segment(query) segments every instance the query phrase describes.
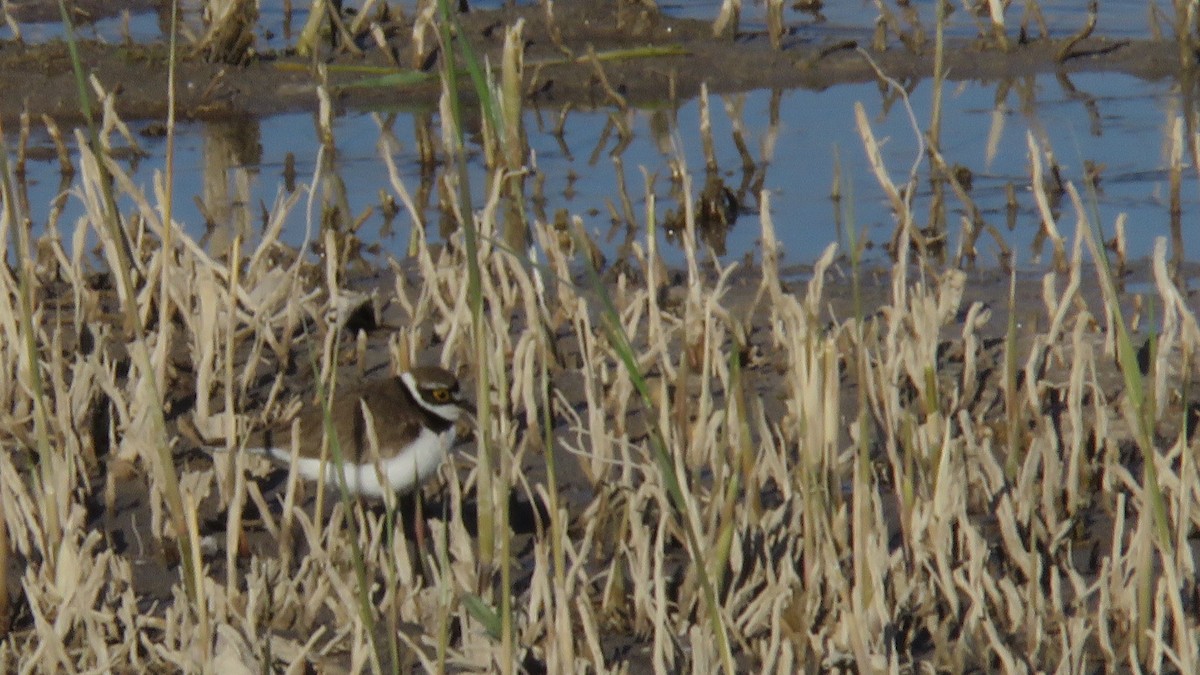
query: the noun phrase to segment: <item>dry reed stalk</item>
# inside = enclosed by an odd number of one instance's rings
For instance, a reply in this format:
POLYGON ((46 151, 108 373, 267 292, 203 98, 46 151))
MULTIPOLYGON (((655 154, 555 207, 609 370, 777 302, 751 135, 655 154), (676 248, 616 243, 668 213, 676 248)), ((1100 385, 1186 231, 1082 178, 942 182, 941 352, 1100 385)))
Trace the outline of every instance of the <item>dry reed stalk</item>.
POLYGON ((17 44, 24 45, 23 35, 19 22, 12 15, 10 11, 11 5, 5 4, 2 9, 3 13, 3 17, 5 24, 12 33, 12 40, 17 44))
POLYGON ((10 546, 9 529, 5 515, 6 511, 2 498, 0 498, 0 641, 8 638, 12 623, 12 605, 10 595, 8 570, 10 566, 12 552, 10 546))
POLYGON ((13 172, 15 176, 22 177, 26 175, 26 171, 28 155, 28 145, 30 134, 30 116, 28 110, 23 110, 19 117, 19 121, 18 134, 16 146, 16 155, 13 162, 13 172))
POLYGON ((254 55, 255 30, 258 19, 258 4, 250 0, 206 0, 206 15, 207 31, 194 48, 196 53, 202 53, 206 61, 240 65, 247 63, 254 55))
POLYGON ((742 0, 723 0, 718 16, 713 24, 713 37, 722 37, 728 32, 732 38, 736 38, 739 33, 739 29, 742 0))
MULTIPOLYGON (((551 42, 567 59, 575 59, 575 54, 565 43, 562 33, 561 27, 556 18, 554 11, 554 0, 538 0, 543 10, 543 17, 544 23, 547 28, 551 42)), ((534 81, 538 80, 535 73, 534 81)))
POLYGON ((89 79, 89 83, 102 106, 102 115, 100 133, 101 146, 106 156, 112 153, 111 139, 114 132, 119 133, 136 156, 147 156, 128 127, 115 111, 115 98, 112 93, 105 90, 96 76, 92 75, 89 79))
POLYGON ((1075 56, 1074 49, 1078 44, 1089 37, 1095 29, 1098 18, 1098 0, 1089 0, 1087 18, 1084 25, 1075 33, 1066 39, 1057 52, 1056 56, 1056 60, 1061 63, 1075 56))
MULTIPOLYGON (((614 222, 619 221, 623 223, 628 233, 634 233, 639 227, 627 185, 624 163, 619 154, 614 153, 612 160, 618 202, 620 206, 619 215, 613 213, 614 222)), ((602 257, 598 251, 590 248, 585 251, 594 265, 598 265, 602 257)), ((612 206, 610 197, 605 199, 611 213, 617 210, 612 206)), ((573 239, 565 243, 573 248, 575 241, 573 239)))
POLYGON ((424 69, 432 49, 426 46, 426 41, 431 33, 436 35, 438 29, 434 19, 437 8, 437 0, 420 0, 417 4, 413 24, 410 49, 412 56, 410 63, 413 69, 424 69))
POLYGON ((991 27, 991 33, 992 37, 1000 46, 1001 50, 1008 51, 1010 47, 1006 33, 1006 27, 1004 13, 1006 5, 1000 0, 988 0, 987 3, 991 27))
POLYGON ((51 414, 43 369, 54 364, 46 362, 40 347, 45 338, 41 331, 43 312, 34 299, 42 293, 35 268, 29 218, 17 210, 22 202, 16 194, 8 161, 8 147, 0 142, 0 188, 3 194, 3 208, 0 212, 0 236, 6 251, 11 242, 17 256, 16 265, 5 264, 2 277, 6 315, 3 326, 8 344, 19 346, 6 365, 10 370, 9 390, 27 391, 26 401, 17 400, 11 409, 15 416, 29 415, 33 425, 33 437, 28 443, 36 452, 37 467, 22 467, 28 470, 13 477, 29 475, 43 502, 37 514, 41 531, 46 538, 42 543, 46 566, 55 571, 58 550, 63 541, 65 520, 69 517, 69 501, 74 472, 70 456, 62 449, 51 445, 53 431, 50 426, 51 414))
MULTIPOLYGON (((235 341, 238 321, 234 289, 241 288, 241 235, 235 235, 228 255, 229 271, 228 287, 224 299, 224 342, 222 347, 225 434, 227 450, 234 450, 235 439, 246 436, 238 433, 235 396, 237 392, 234 381, 234 364, 237 358, 235 341)), ((243 531, 242 513, 246 498, 244 456, 239 452, 232 455, 233 484, 231 493, 222 493, 228 496, 226 520, 226 592, 231 599, 236 594, 237 558, 241 551, 243 531)), ((253 368, 248 366, 244 372, 248 374, 253 368)))
POLYGON ((716 160, 712 132, 710 107, 707 86, 706 82, 701 84, 701 88, 699 100, 699 131, 706 170, 710 172, 715 172, 719 170, 719 166, 716 160))
POLYGON ((877 12, 874 23, 875 29, 872 40, 872 49, 877 52, 882 52, 888 50, 887 37, 889 32, 893 33, 909 51, 915 54, 920 54, 924 46, 925 36, 917 18, 911 7, 903 11, 910 30, 906 30, 894 13, 883 0, 874 0, 873 4, 877 12))
MULTIPOLYGON (((978 236, 985 227, 995 232, 983 219, 982 213, 975 201, 937 148, 931 144, 927 151, 931 165, 938 175, 935 181, 939 188, 935 193, 939 196, 934 201, 940 200, 940 186, 944 184, 948 184, 967 213, 962 219, 962 227, 963 235, 960 242, 961 248, 956 255, 955 266, 962 267, 963 259, 974 260, 976 255, 975 242, 978 236)), ((996 240, 1003 250, 1007 250, 1001 238, 996 236, 996 240)), ((940 208, 944 210, 944 204, 939 204, 940 208)))
MULTIPOLYGON (((722 96, 723 106, 731 127, 731 138, 742 162, 743 180, 743 187, 749 182, 749 177, 756 173, 759 163, 755 161, 749 150, 746 140, 747 132, 744 117, 744 111, 746 98, 744 94, 722 96)), ((764 157, 764 162, 768 161, 770 148, 777 133, 778 118, 775 118, 776 129, 767 129, 764 138, 762 149, 768 156, 764 157)))
MULTIPOLYGON (((502 132, 500 137, 504 168, 510 172, 520 173, 524 171, 529 153, 529 148, 522 122, 523 105, 522 84, 524 77, 524 20, 520 19, 506 29, 501 57, 501 75, 499 85, 495 90, 500 109, 500 119, 502 123, 502 132)), ((513 196, 520 194, 519 189, 513 196)))
POLYGON ((363 32, 368 21, 371 21, 372 17, 380 14, 380 12, 387 13, 387 6, 382 6, 377 10, 373 9, 378 0, 364 0, 360 6, 356 8, 353 20, 346 28, 351 35, 359 35, 363 32))
POLYGON ((1007 121, 1009 108, 1003 99, 998 98, 991 112, 991 121, 989 125, 985 147, 984 156, 985 166, 990 167, 994 162, 1004 135, 1005 126, 1007 121))
POLYGON ((628 111, 630 108, 627 101, 610 83, 598 57, 593 47, 589 45, 588 53, 585 58, 592 66, 593 73, 612 105, 621 111, 628 111))
MULTIPOLYGON (((932 95, 929 126, 926 136, 933 163, 932 155, 939 151, 941 138, 942 99, 945 82, 945 41, 944 36, 947 6, 946 2, 938 1, 936 5, 935 42, 932 83, 932 95)), ((934 163, 934 169, 930 171, 931 193, 928 230, 944 233, 946 228, 946 218, 944 198, 944 183, 953 179, 953 174, 949 170, 934 163)))
POLYGON ((1035 143, 1032 133, 1027 133, 1027 143, 1029 150, 1031 173, 1031 186, 1040 217, 1043 232, 1051 239, 1056 269, 1063 270, 1066 264, 1066 259, 1063 240, 1051 211, 1049 198, 1046 192, 1046 180, 1044 176, 1040 150, 1035 143))
MULTIPOLYGON (((917 152, 909 172, 908 180, 903 190, 897 190, 892 180, 886 176, 886 169, 883 163, 878 144, 871 131, 864 111, 860 103, 855 104, 856 127, 865 147, 874 174, 887 194, 901 225, 893 239, 894 249, 901 244, 900 238, 911 240, 922 253, 927 249, 925 238, 914 225, 911 213, 912 197, 915 191, 917 172, 925 152, 925 136, 921 133, 906 90, 894 79, 885 74, 866 51, 859 47, 858 52, 866 59, 881 80, 900 96, 904 103, 904 108, 918 144, 917 152)), ((894 251, 893 258, 901 257, 894 251)), ((904 282, 903 276, 899 281, 904 282)))
POLYGON ((1172 121, 1170 129, 1170 148, 1168 173, 1169 189, 1169 229, 1175 248, 1176 261, 1182 262, 1182 204, 1181 193, 1182 171, 1182 161, 1184 153, 1184 119, 1180 116, 1176 116, 1172 121))
POLYGON ((772 48, 777 50, 782 49, 782 41, 788 30, 783 17, 783 0, 767 0, 767 28, 769 40, 772 48))

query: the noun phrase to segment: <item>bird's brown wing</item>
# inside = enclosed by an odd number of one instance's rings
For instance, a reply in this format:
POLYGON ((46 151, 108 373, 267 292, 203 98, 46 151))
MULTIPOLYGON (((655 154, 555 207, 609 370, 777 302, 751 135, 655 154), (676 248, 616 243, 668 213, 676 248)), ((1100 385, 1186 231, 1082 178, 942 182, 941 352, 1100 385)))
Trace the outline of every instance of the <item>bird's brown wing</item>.
POLYGON ((368 426, 372 422, 379 452, 385 456, 390 456, 418 435, 421 429, 421 418, 412 408, 412 402, 407 400, 401 384, 393 379, 372 382, 359 388, 341 400, 352 403, 354 409, 345 411, 335 423, 346 459, 352 459, 357 463, 365 463, 374 460, 368 426), (363 402, 370 413, 370 421, 363 413, 363 402))
MULTIPOLYGON (((398 447, 417 435, 420 430, 420 417, 411 410, 411 402, 405 400, 403 385, 393 379, 374 381, 360 385, 337 390, 330 411, 331 422, 344 460, 355 463, 364 463, 372 460, 370 438, 361 402, 366 401, 373 420, 375 434, 382 452, 398 447)), ((299 411, 301 455, 308 457, 319 457, 325 433, 324 409, 319 401, 310 401, 299 411)), ((268 445, 281 448, 291 447, 291 419, 275 427, 255 434, 253 445, 264 447, 268 445)))

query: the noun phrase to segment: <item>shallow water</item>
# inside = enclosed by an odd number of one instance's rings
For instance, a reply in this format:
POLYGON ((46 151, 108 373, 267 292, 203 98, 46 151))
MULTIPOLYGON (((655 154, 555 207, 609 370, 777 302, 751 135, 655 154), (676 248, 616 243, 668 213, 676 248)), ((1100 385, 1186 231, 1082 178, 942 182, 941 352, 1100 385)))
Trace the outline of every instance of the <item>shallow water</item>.
MULTIPOLYGON (((1106 238, 1111 237, 1118 214, 1127 213, 1131 256, 1147 255, 1155 237, 1169 235, 1168 167, 1171 126, 1186 106, 1176 83, 1105 73, 1057 77, 1051 74, 1002 82, 951 82, 944 90, 942 152, 948 164, 969 169, 972 179, 971 197, 1022 267, 1042 264, 1050 249, 1036 244, 1040 223, 1029 188, 1028 132, 1049 142, 1066 178, 1082 190, 1086 162, 1101 166, 1096 208, 1106 238), (1011 189, 1018 207, 1010 212, 1005 201, 1011 189)), ((759 91, 710 99, 715 155, 723 183, 737 198, 739 216, 729 232, 707 231, 703 237, 710 254, 731 261, 756 252, 760 235, 759 186, 770 194, 772 216, 788 262, 810 262, 832 241, 846 245, 848 225, 876 244, 887 243, 896 227, 890 206, 869 168, 854 122, 854 104, 862 103, 877 137, 885 140, 883 155, 893 181, 901 184, 918 161, 915 213, 919 221, 930 217, 928 167, 902 98, 873 84, 844 84, 821 91, 759 91), (732 132, 738 120, 752 166, 745 170, 732 132), (842 213, 830 197, 835 174, 842 178, 842 213)), ((700 102, 692 99, 673 111, 667 107, 632 111, 625 120, 633 134, 624 144, 615 132, 613 112, 572 110, 564 118, 561 138, 552 133, 561 111, 547 108, 527 110, 524 120, 545 199, 537 214, 552 220, 561 208, 581 217, 610 258, 621 255, 623 242, 646 237, 643 230, 630 232, 614 214, 624 213, 618 190, 623 178, 633 219, 645 225, 645 175, 653 176, 659 224, 682 206, 671 190, 671 161, 679 151, 686 160, 695 193, 703 188, 705 164, 700 141, 700 102)), ((235 222, 251 237, 262 222, 262 210, 288 191, 283 171, 288 153, 294 156, 299 189, 312 182, 320 149, 313 113, 292 113, 254 121, 180 124, 176 151, 176 217, 195 236, 228 237, 235 222), (206 217, 222 227, 206 228, 206 217)), ((437 222, 435 173, 415 159, 416 130, 424 126, 439 135, 434 110, 348 112, 335 119, 336 158, 327 176, 340 179, 350 215, 374 207, 358 234, 385 254, 402 256, 409 239, 410 218, 403 212, 389 222, 380 213, 381 193, 393 193, 380 154, 384 136, 395 138, 394 155, 407 190, 415 194, 427 220, 437 222)), ((43 225, 60 185, 56 163, 45 159, 29 165, 30 199, 35 226, 43 225)), ((154 173, 163 169, 164 141, 160 138, 140 138, 150 156, 129 165, 137 183, 149 192, 154 173)), ((924 130, 930 118, 932 83, 917 82, 908 97, 917 125, 924 130)), ((962 205, 949 193, 947 255, 952 259, 962 243, 962 205)), ((285 239, 298 246, 313 229, 303 201, 288 218, 285 239)), ((1196 171, 1184 168, 1181 223, 1190 223, 1197 211, 1196 171)), ((476 205, 481 204, 487 188, 479 147, 471 147, 476 205)), ((1003 247, 989 234, 978 242, 978 264, 996 264, 1003 247)), ((660 227, 664 258, 677 265, 683 258, 668 228, 660 227)), ((1075 215, 1069 207, 1057 215, 1064 235, 1070 239, 1075 215)), ((1197 237, 1182 237, 1184 258, 1200 257, 1197 237)), ((64 212, 66 228, 82 213, 75 199, 64 212)), ((34 144, 49 145, 44 134, 34 133, 34 144)))
MULTIPOLYGON (((1067 82, 1048 75, 1010 83, 951 83, 944 93, 942 151, 948 163, 969 168, 973 178, 972 195, 988 222, 999 230, 1021 266, 1039 263, 1049 251, 1032 247, 1039 224, 1029 186, 1027 133, 1044 134, 1062 166, 1064 178, 1082 188, 1085 161, 1102 166, 1096 205, 1107 238, 1119 213, 1127 213, 1131 256, 1148 254, 1154 238, 1169 234, 1168 167, 1170 127, 1184 104, 1170 81, 1148 82, 1117 74, 1074 75, 1067 82), (1019 208, 1009 231, 1005 190, 1013 185, 1019 208)), ((716 156, 724 184, 739 196, 741 214, 725 238, 723 258, 735 259, 755 251, 761 231, 755 179, 770 193, 773 218, 789 261, 810 261, 831 241, 845 242, 830 195, 838 157, 848 210, 843 217, 876 244, 888 241, 895 226, 889 204, 870 171, 854 122, 854 104, 862 103, 877 137, 885 140, 884 157, 893 180, 901 183, 919 157, 917 139, 901 99, 884 100, 875 84, 847 84, 822 91, 759 92, 710 99, 716 156), (746 179, 725 105, 741 106, 746 145, 758 171, 746 179)), ((633 139, 623 148, 609 129, 609 111, 570 111, 563 126, 562 145, 552 133, 558 110, 528 110, 524 120, 544 185, 546 218, 563 208, 580 217, 613 256, 625 236, 623 228, 615 231, 610 205, 619 212, 618 170, 624 178, 637 222, 645 223, 644 172, 655 177, 659 219, 680 207, 670 191, 671 143, 681 147, 697 193, 704 184, 704 162, 699 141, 700 102, 692 99, 676 110, 639 110, 628 116, 633 139)), ((180 126, 176 160, 176 217, 196 236, 203 236, 205 219, 194 198, 204 201, 208 215, 221 224, 241 216, 254 228, 261 222, 261 209, 286 192, 283 171, 287 153, 293 153, 300 187, 312 180, 319 148, 313 114, 298 113, 232 123, 187 123, 180 126)), ((343 181, 350 213, 360 214, 391 190, 380 152, 383 125, 390 129, 401 149, 394 155, 408 191, 437 193, 414 154, 416 127, 436 119, 430 111, 397 111, 393 113, 347 113, 336 119, 336 173, 343 181)), ((41 224, 59 187, 56 163, 46 160, 30 164, 30 196, 35 224, 41 224)), ((408 216, 401 212, 388 229, 377 208, 360 230, 363 239, 401 256, 408 240, 408 216)), ((148 189, 163 164, 164 141, 141 138, 150 156, 131 165, 136 182, 148 189)), ((908 97, 918 124, 927 125, 931 96, 930 83, 922 81, 908 97)), ((1197 211, 1196 173, 1185 169, 1182 195, 1183 223, 1191 222, 1197 211)), ((915 211, 919 219, 929 217, 927 162, 921 160, 915 211)), ((285 238, 294 245, 304 241, 307 217, 300 207, 290 215, 285 238)), ((958 249, 961 206, 950 194, 949 251, 958 249)), ((980 264, 995 263, 1000 248, 986 235, 979 244, 980 264)), ((486 187, 477 147, 472 184, 480 204, 486 187)), ((1200 257, 1200 240, 1184 236, 1185 256, 1200 257)), ((1069 207, 1059 218, 1064 236, 1070 236, 1074 216, 1069 207)), ((667 261, 681 262, 681 255, 662 232, 667 261)), ((66 213, 68 223, 81 212, 72 199, 66 213)))
MULTIPOLYGON (((818 15, 792 9, 796 0, 785 0, 784 5, 784 18, 803 35, 815 31, 870 30, 873 26, 864 24, 864 17, 873 20, 877 13, 875 0, 825 0, 818 15)), ((1149 36, 1152 27, 1151 16, 1155 17, 1164 33, 1169 33, 1171 5, 1167 3, 1154 13, 1150 8, 1155 4, 1131 0, 1107 0, 1101 3, 1097 18, 1096 32, 1115 37, 1149 36)), ((1086 23, 1088 2, 1084 0, 1042 0, 1036 3, 1051 34, 1056 37, 1073 34, 1086 23)), ((723 0, 676 0, 659 2, 660 7, 673 15, 701 19, 716 18, 723 0)), ((952 2, 953 10, 947 17, 947 34, 960 37, 973 37, 978 34, 976 22, 986 20, 985 16, 974 17, 961 9, 965 3, 952 2)), ((765 30, 766 3, 761 0, 744 0, 741 18, 746 30, 765 30)), ((923 25, 931 28, 936 20, 936 5, 934 0, 911 0, 908 4, 913 8, 923 25)), ((1025 18, 1025 2, 1008 3, 1005 19, 1011 27, 1019 27, 1025 18)), ((902 11, 893 0, 882 3, 902 21, 902 11)), ((1031 16, 1028 20, 1031 32, 1036 30, 1035 19, 1031 16)))

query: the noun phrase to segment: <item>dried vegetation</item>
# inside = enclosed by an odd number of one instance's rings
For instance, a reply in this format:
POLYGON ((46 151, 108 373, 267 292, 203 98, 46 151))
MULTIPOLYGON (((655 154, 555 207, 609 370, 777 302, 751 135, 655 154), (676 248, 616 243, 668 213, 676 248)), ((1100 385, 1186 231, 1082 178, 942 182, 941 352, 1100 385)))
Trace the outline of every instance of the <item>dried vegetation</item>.
MULTIPOLYGON (((327 221, 330 176, 318 170, 303 205, 321 256, 284 247, 279 232, 301 205, 299 192, 272 205, 261 236, 213 255, 168 217, 163 185, 143 193, 105 149, 83 150, 69 194, 88 210, 76 223, 45 222, 35 235, 7 168, 0 221, 8 264, 0 269, 0 510, 0 582, 0 669, 60 671, 552 670, 699 671, 1094 671, 1099 668, 1196 671, 1199 666, 1194 532, 1200 516, 1190 393, 1200 332, 1159 247, 1153 262, 1155 325, 1138 351, 1106 265, 1084 265, 1084 251, 1102 259, 1082 196, 1066 184, 1077 236, 1064 242, 1048 210, 1042 224, 1062 247, 1061 268, 1044 276, 1036 327, 988 327, 990 308, 961 302, 970 274, 925 263, 908 197, 880 163, 875 174, 892 196, 898 224, 889 298, 869 311, 858 301, 860 269, 849 265, 858 311, 839 317, 828 312, 832 247, 802 283, 782 277, 768 194, 762 194, 762 264, 749 270, 702 260, 688 174, 679 163, 684 283, 674 287, 659 257, 652 195, 631 259, 598 275, 583 220, 513 219, 524 187, 518 115, 505 115, 520 77, 504 71, 486 131, 494 169, 486 203, 471 205, 453 96, 443 98, 443 213, 457 225, 445 244, 431 245, 417 225, 411 257, 365 296, 352 273, 354 238, 327 221), (242 454, 198 459, 185 426, 236 444, 246 429, 287 412, 295 379, 335 384, 338 371, 365 371, 371 353, 397 368, 425 357, 458 366, 476 386, 480 423, 459 457, 426 492, 425 508, 305 497, 293 478, 265 495, 242 454), (404 324, 369 334, 353 317, 373 302, 392 306, 404 324), (242 522, 247 504, 257 506, 259 522, 242 522), (1099 305, 1080 288, 1104 288, 1099 305), (247 550, 252 533, 269 546, 247 550), (86 254, 95 240, 103 264, 86 254)), ((384 143, 396 199, 423 223, 384 143)), ((1039 164, 1049 151, 1030 138, 1031 190, 1044 191, 1039 164)), ((859 116, 868 152, 875 141, 859 116)))

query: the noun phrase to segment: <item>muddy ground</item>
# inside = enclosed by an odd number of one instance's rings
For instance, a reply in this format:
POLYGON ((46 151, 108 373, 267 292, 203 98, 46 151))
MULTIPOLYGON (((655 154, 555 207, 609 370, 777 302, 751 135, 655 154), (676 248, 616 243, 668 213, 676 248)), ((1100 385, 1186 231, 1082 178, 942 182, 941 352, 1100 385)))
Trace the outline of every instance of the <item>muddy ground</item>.
MULTIPOLYGON (((476 49, 498 64, 506 27, 524 19, 526 95, 530 104, 596 106, 615 103, 587 53, 654 45, 672 50, 672 55, 603 61, 603 72, 612 90, 633 105, 646 105, 695 96, 705 82, 713 93, 725 93, 765 88, 806 88, 820 90, 840 83, 874 81, 876 73, 859 48, 865 49, 882 70, 900 82, 929 76, 933 71, 933 35, 889 35, 884 50, 872 49, 873 36, 866 28, 858 39, 847 39, 845 32, 827 38, 784 35, 779 49, 773 49, 766 34, 743 32, 714 38, 711 22, 670 18, 640 9, 619 9, 615 0, 585 0, 556 4, 555 24, 549 26, 539 6, 470 12, 461 16, 462 27, 476 49)), ((360 49, 322 47, 320 55, 305 57, 287 51, 255 53, 241 64, 209 63, 191 47, 180 48, 184 57, 178 64, 177 106, 181 117, 211 119, 316 108, 317 64, 324 64, 338 104, 347 107, 403 107, 435 104, 438 95, 437 54, 416 55, 412 45, 412 18, 397 15, 385 22, 391 56, 363 36, 360 49), (363 87, 363 66, 388 67, 397 63, 409 68, 415 63, 431 76, 424 84, 396 87, 363 87)), ((1181 70, 1181 46, 1170 40, 1115 40, 1102 37, 1050 39, 1011 34, 1006 48, 992 39, 949 39, 944 60, 950 80, 998 80, 1045 72, 1110 71, 1150 79, 1177 76, 1181 70)), ((0 89, 22 95, 0 97, 0 119, 12 120, 23 111, 77 120, 80 108, 67 45, 61 42, 29 46, 10 42, 0 45, 0 89)), ((164 120, 167 108, 167 47, 162 44, 107 44, 82 43, 82 59, 105 87, 120 90, 116 108, 128 120, 164 120)))
MULTIPOLYGON (((999 270, 974 270, 968 274, 955 320, 941 328, 936 372, 949 391, 956 386, 963 367, 965 322, 977 304, 982 322, 977 325, 978 400, 974 403, 987 419, 998 419, 1003 408, 1002 378, 1010 310, 1014 310, 1017 363, 1025 364, 1035 340, 1047 330, 1046 308, 1040 301, 1045 286, 1042 274, 1012 274, 999 270), (1010 287, 1017 304, 1010 304, 1010 287)), ((126 473, 110 484, 113 494, 105 494, 106 474, 92 476, 91 527, 102 531, 113 550, 134 560, 134 590, 145 603, 170 603, 180 578, 172 547, 146 546, 136 531, 148 520, 152 477, 136 467, 121 467, 126 473)), ((725 297, 728 307, 742 308, 748 339, 745 368, 755 374, 750 390, 772 419, 786 414, 781 375, 789 369, 772 345, 770 317, 762 303, 756 305, 762 282, 762 268, 747 265, 731 275, 725 297)), ((194 365, 183 347, 177 353, 166 402, 170 435, 176 439, 177 472, 215 480, 212 450, 203 449, 189 420, 194 408, 194 365)), ((353 344, 361 331, 365 339, 365 360, 346 363, 344 382, 385 376, 390 366, 387 345, 396 327, 410 323, 398 304, 387 299, 363 312, 344 332, 343 344, 353 344)), ((545 504, 516 488, 509 494, 518 570, 528 571, 533 567, 531 538, 547 536, 545 504)), ((568 329, 556 337, 558 360, 549 365, 555 388, 580 411, 585 408, 578 338, 568 329)), ((284 399, 315 397, 311 372, 294 364, 304 359, 297 355, 291 364, 259 363, 257 383, 245 403, 248 411, 257 408, 281 372, 287 372, 284 399)), ((559 447, 558 482, 564 506, 575 517, 598 497, 587 475, 571 453, 559 447)), ((824 319, 831 326, 855 317, 848 261, 841 259, 824 275, 824 319)), ((1154 310, 1138 296, 1154 286, 1151 264, 1137 261, 1118 276, 1127 321, 1146 321, 1154 310)), ((288 471, 263 460, 251 460, 251 477, 277 518, 287 485, 288 471)), ((249 564, 252 556, 275 557, 279 552, 280 540, 262 527, 254 503, 247 505, 242 564, 249 564)), ((873 322, 891 301, 891 275, 886 269, 864 272, 860 286, 866 319, 873 322)), ((213 491, 199 506, 201 536, 223 543, 227 516, 213 491)), ((1096 375, 1106 401, 1120 402, 1126 384, 1115 358, 1102 364, 1096 375)), ((466 480, 475 463, 474 433, 464 427, 450 461, 460 480, 466 480)), ((1099 321, 1103 315, 1103 301, 1093 266, 1083 265, 1079 298, 1099 321)), ((439 479, 423 491, 423 509, 431 518, 448 517, 451 498, 439 479)), ((812 267, 798 264, 782 270, 785 291, 803 297, 812 279, 812 267)), ((395 287, 393 271, 361 274, 347 283, 350 288, 366 292, 395 287)), ((1174 434, 1184 414, 1200 415, 1200 406, 1185 410, 1177 403, 1169 405, 1158 430, 1164 439, 1174 434)), ((533 485, 547 484, 543 454, 526 454, 519 471, 533 485)), ((840 408, 847 420, 858 407, 859 390, 848 371, 842 377, 840 408)), ((661 299, 665 313, 679 311, 686 289, 681 278, 661 299)), ((1051 360, 1045 375, 1048 382, 1062 382, 1069 378, 1070 358, 1051 360)), ((224 575, 225 552, 216 548, 206 551, 204 562, 215 579, 224 575)), ((1185 263, 1178 268, 1178 283, 1194 287, 1200 279, 1200 264, 1185 263)), ((464 520, 474 535, 476 496, 471 486, 466 494, 464 520)), ((628 420, 630 440, 637 441, 646 434, 639 412, 628 420)), ((308 511, 316 507, 316 487, 301 484, 302 504, 308 511)), ((423 281, 413 264, 398 267, 410 288, 423 281)), ((554 433, 560 441, 571 435, 566 419, 556 419, 554 433)), ((460 367, 465 392, 475 390, 468 368, 460 367)), ((1105 333, 1099 329, 1087 338, 1098 352, 1105 333)), ((436 364, 438 347, 425 348, 420 358, 436 364)), ((1088 545, 1108 544, 1103 532, 1085 541, 1088 545)), ((632 285, 644 283, 637 271, 625 269, 632 285)), ((1147 332, 1134 333, 1136 344, 1145 349, 1147 332)), ((843 447, 853 447, 846 426, 840 439, 843 447)), ((382 513, 382 504, 367 499, 365 507, 382 513)), ((1068 281, 1062 274, 1053 286, 1060 293, 1068 281)), ((417 506, 409 498, 400 506, 408 514, 417 506)), ((439 341, 429 326, 427 345, 439 341)), ((307 552, 297 547, 291 559, 298 560, 307 552)), ((1193 307, 1200 303, 1194 292, 1188 297, 1193 307)), ((707 284, 715 281, 715 272, 707 270, 707 284)), ((611 639, 623 643, 629 636, 614 635, 611 639)), ((675 551, 682 563, 686 553, 675 551)), ((525 318, 512 317, 514 326, 525 318)), ((634 338, 639 350, 645 342, 634 338)), ((714 391, 719 402, 725 393, 714 391)))

